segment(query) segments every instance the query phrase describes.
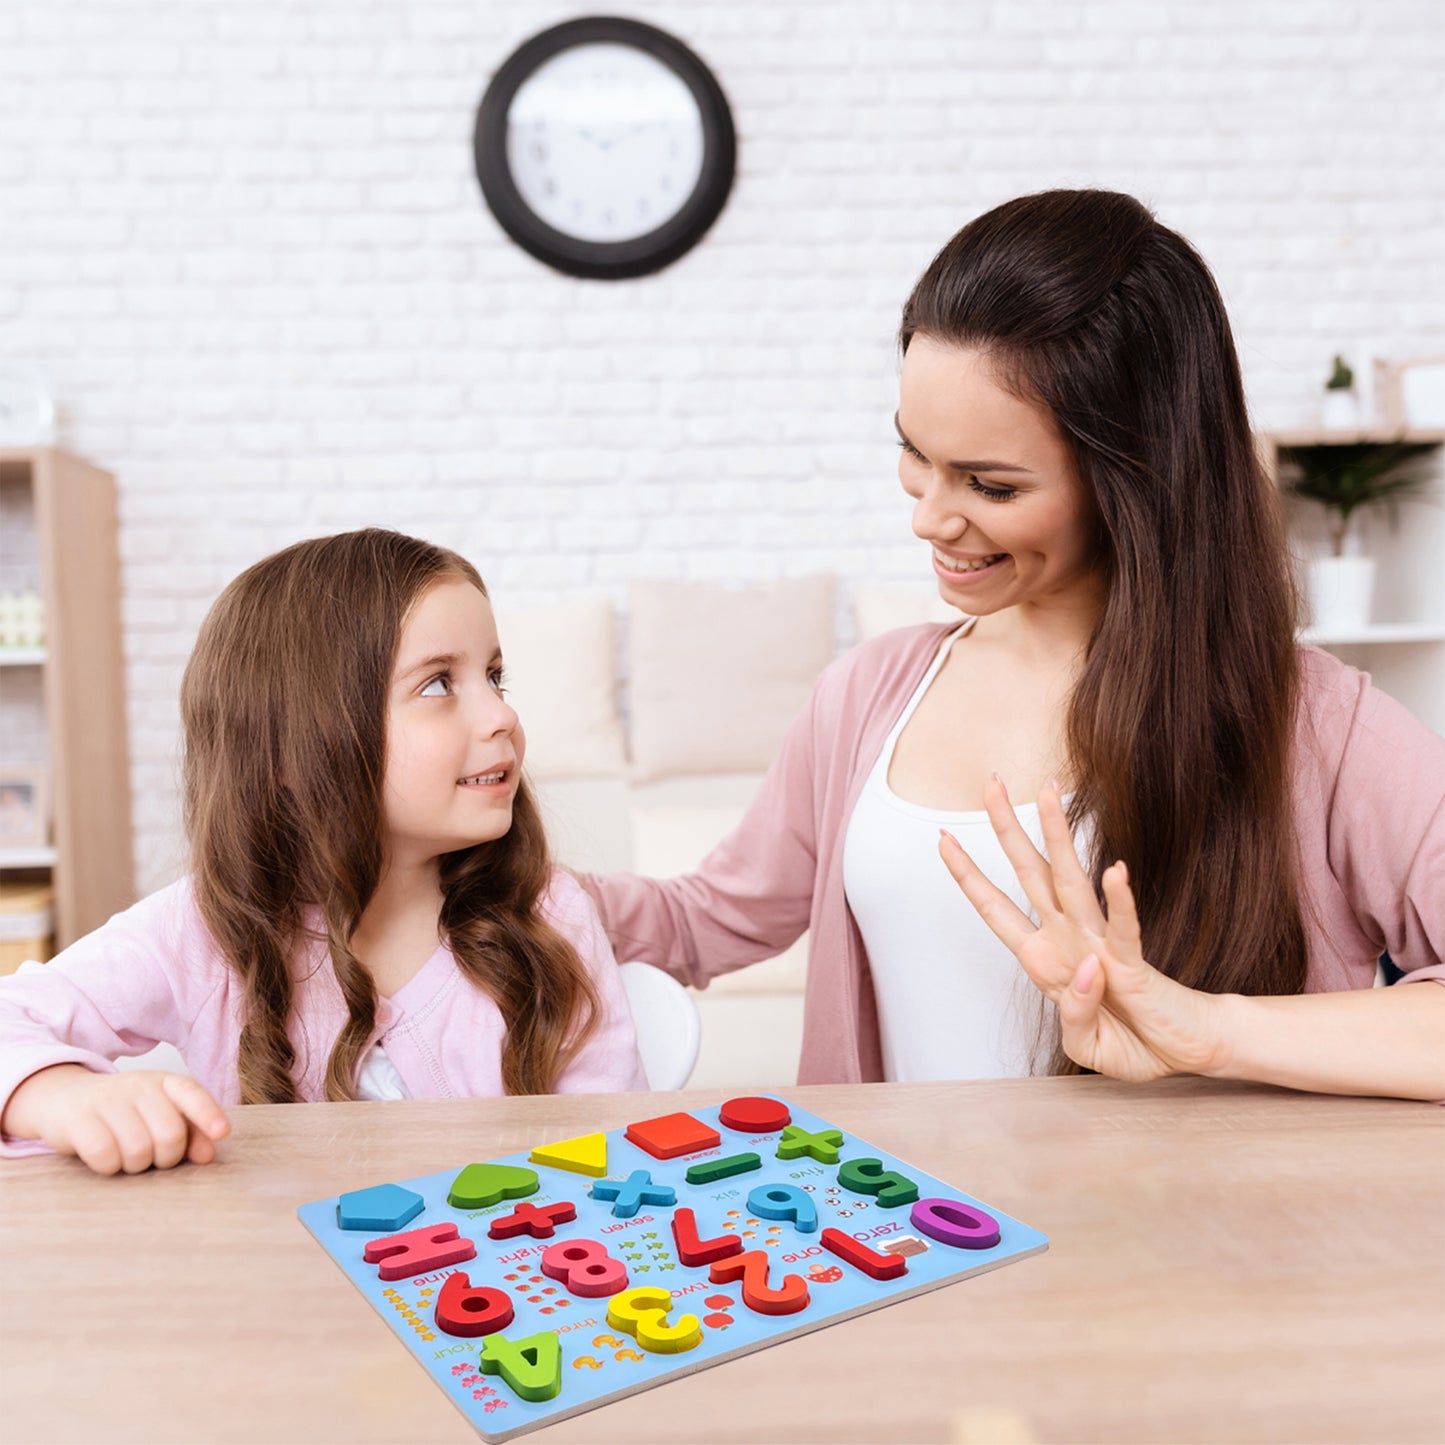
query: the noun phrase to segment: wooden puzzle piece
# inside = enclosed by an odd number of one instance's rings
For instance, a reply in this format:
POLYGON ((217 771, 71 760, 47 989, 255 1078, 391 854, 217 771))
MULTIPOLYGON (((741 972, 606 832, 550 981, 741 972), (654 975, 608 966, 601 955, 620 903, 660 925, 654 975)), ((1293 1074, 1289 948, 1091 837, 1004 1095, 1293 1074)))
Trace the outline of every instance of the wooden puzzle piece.
POLYGON ((754 1188, 747 1197, 748 1209, 754 1214, 767 1219, 791 1221, 800 1233, 810 1233, 818 1228, 817 1208, 808 1194, 795 1186, 783 1183, 754 1188))
POLYGON ((367 1242, 363 1254, 364 1262, 379 1264, 379 1278, 386 1280, 402 1279, 476 1257, 474 1241, 459 1237, 457 1226, 451 1222, 422 1227, 408 1232, 367 1242))
POLYGON ((1001 1232, 998 1221, 984 1211, 953 1200, 933 1198, 918 1202, 911 1211, 910 1220, 920 1232, 941 1243, 955 1248, 988 1249, 1000 1244, 1001 1232))
POLYGON ((767 1285, 769 1258, 764 1250, 756 1249, 714 1262, 710 1267, 709 1278, 712 1283, 723 1284, 740 1280, 744 1305, 756 1313, 775 1315, 794 1313, 806 1307, 810 1299, 806 1283, 799 1274, 786 1275, 777 1289, 767 1285))
POLYGON ((589 1190, 589 1198, 613 1202, 612 1213, 617 1218, 632 1218, 643 1205, 670 1206, 676 1202, 676 1192, 671 1186, 653 1185, 648 1170, 634 1170, 625 1181, 600 1180, 589 1190))
POLYGON ((776 1132, 790 1123, 791 1115, 787 1106, 778 1100, 763 1096, 744 1096, 727 1101, 721 1107, 719 1117, 721 1124, 728 1129, 751 1134, 758 1134, 776 1132))
POLYGON ((720 1136, 717 1131, 689 1114, 680 1112, 630 1124, 625 1131, 625 1138, 657 1159, 666 1160, 720 1145, 720 1136))
POLYGON ((553 1244, 542 1254, 540 1267, 544 1275, 559 1280, 570 1293, 583 1297, 596 1298, 613 1295, 628 1286, 627 1266, 608 1254, 604 1245, 594 1240, 570 1240, 553 1244))
POLYGON ((454 1208, 472 1210, 487 1208, 506 1199, 516 1198, 533 1193, 539 1188, 540 1178, 534 1170, 511 1165, 491 1163, 471 1163, 455 1177, 448 1194, 448 1203, 454 1208))
POLYGON ((669 1290, 658 1287, 640 1286, 619 1294, 609 1301, 607 1319, 610 1325, 636 1337, 643 1350, 655 1353, 681 1353, 693 1348, 701 1342, 703 1334, 700 1322, 694 1314, 684 1314, 671 1326, 664 1322, 674 1303, 669 1290))
POLYGON ((897 1172, 884 1170, 881 1160, 873 1157, 846 1161, 838 1170, 838 1182, 844 1189, 856 1193, 876 1195, 879 1207, 889 1209, 912 1203, 918 1199, 919 1191, 916 1182, 897 1172))
POLYGON ((337 1226, 344 1230, 367 1231, 398 1231, 425 1208, 425 1200, 421 1195, 400 1185, 389 1183, 346 1193, 339 1197, 337 1208, 337 1226))
POLYGON ((605 1133, 595 1133, 533 1148, 529 1156, 529 1162, 597 1178, 603 1177, 607 1172, 607 1143, 605 1133))
POLYGON ((697 1230, 695 1213, 690 1207, 679 1207, 672 1216, 672 1228, 678 1260, 686 1267, 698 1267, 743 1251, 743 1240, 737 1234, 721 1235, 708 1240, 700 1239, 697 1230))
POLYGON ((509 1214, 500 1215, 487 1226, 487 1235, 493 1239, 510 1239, 519 1234, 530 1234, 533 1239, 550 1239, 557 1231, 557 1226, 577 1218, 577 1206, 569 1199, 563 1199, 554 1204, 529 1204, 524 1200, 509 1214))
POLYGON ((707 1184, 739 1174, 753 1171, 761 1167, 761 1157, 755 1153, 745 1153, 703 1162, 688 1167, 685 1177, 688 1184, 707 1184))
POLYGON ((447 1278, 437 1299, 434 1314, 435 1324, 447 1334, 464 1337, 473 1337, 491 1334, 508 1326, 515 1316, 512 1300, 503 1291, 490 1287, 471 1287, 467 1273, 457 1272, 447 1278))
POLYGON ((560 1341, 555 1333, 544 1332, 514 1341, 499 1333, 488 1335, 477 1365, 486 1374, 499 1374, 518 1396, 529 1401, 538 1402, 554 1398, 560 1391, 562 1378, 560 1341))
POLYGON ((827 1129, 814 1133, 790 1124, 784 1128, 777 1150, 776 1157, 784 1160, 795 1160, 806 1156, 818 1162, 831 1165, 837 1163, 839 1150, 843 1143, 843 1134, 835 1129, 827 1129))
POLYGON ((880 1253, 834 1227, 827 1227, 820 1234, 820 1243, 827 1249, 876 1280, 890 1280, 907 1272, 907 1260, 900 1256, 880 1253))

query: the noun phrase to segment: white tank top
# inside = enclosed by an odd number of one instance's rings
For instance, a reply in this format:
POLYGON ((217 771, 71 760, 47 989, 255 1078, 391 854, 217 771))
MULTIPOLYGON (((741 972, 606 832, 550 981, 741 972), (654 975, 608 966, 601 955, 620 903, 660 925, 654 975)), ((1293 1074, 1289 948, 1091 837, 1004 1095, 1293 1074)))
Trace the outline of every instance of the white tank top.
MULTIPOLYGON (((1011 953, 990 931, 958 887, 937 853, 939 828, 948 827, 986 876, 1026 912, 1034 916, 984 812, 948 812, 911 803, 894 794, 886 781, 897 739, 957 639, 966 636, 977 620, 971 618, 947 637, 884 743, 847 825, 843 864, 845 895, 860 930, 870 963, 879 1016, 885 1078, 900 1081, 1012 1077, 1030 1074, 1048 1006, 1011 953)), ((1015 808, 1024 830, 1042 851, 1040 820, 1035 802, 1015 808)))

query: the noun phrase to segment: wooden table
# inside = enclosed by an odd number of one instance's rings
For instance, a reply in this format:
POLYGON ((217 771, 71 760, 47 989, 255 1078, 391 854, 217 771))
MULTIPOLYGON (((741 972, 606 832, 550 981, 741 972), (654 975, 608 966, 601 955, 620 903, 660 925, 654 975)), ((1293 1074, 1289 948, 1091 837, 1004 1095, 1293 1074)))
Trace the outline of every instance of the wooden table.
MULTIPOLYGON (((1180 1078, 1140 1087, 1092 1077, 961 1084, 792 1088, 795 1102, 1049 1234, 1050 1252, 658 1387, 526 1437, 541 1442, 666 1442, 1445 1441, 1445 1111, 1429 1105, 1321 1097, 1180 1078)), ((379 1180, 406 1178, 725 1097, 713 1093, 239 1108, 219 1165, 99 1180, 70 1159, 0 1163, 0 1437, 7 1441, 468 1442, 478 1437, 296 1219, 295 1206, 379 1180)))

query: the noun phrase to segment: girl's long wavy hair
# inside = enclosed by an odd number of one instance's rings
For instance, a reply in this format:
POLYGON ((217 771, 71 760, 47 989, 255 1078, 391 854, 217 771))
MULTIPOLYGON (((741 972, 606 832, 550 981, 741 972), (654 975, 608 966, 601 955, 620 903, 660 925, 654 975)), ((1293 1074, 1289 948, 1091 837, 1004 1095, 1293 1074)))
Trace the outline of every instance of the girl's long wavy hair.
MULTIPOLYGON (((294 544, 251 567, 227 587, 206 618, 181 685, 185 811, 195 893, 202 916, 243 986, 244 1014, 237 1065, 242 1103, 296 1102, 295 1053, 288 1031, 297 956, 319 933, 323 938, 350 1015, 329 1053, 326 1099, 351 1100, 359 1061, 374 1034, 377 998, 371 975, 351 951, 351 940, 382 875, 387 701, 400 634, 410 611, 427 589, 443 579, 462 579, 487 594, 477 570, 455 553, 390 531, 370 529, 294 544)), ((597 1022, 598 998, 577 952, 536 910, 552 871, 540 816, 524 780, 517 789, 510 831, 500 839, 445 855, 439 862, 443 899, 438 926, 465 975, 497 1003, 508 1030, 501 1075, 508 1094, 549 1092, 597 1022)))
MULTIPOLYGON (((1012 200, 968 224, 935 257, 903 306, 900 348, 919 335, 988 353, 1003 386, 1050 409, 1096 506, 1108 594, 1069 703, 1065 736, 1074 783, 1071 822, 1091 821, 1093 878, 1117 857, 1128 864, 1148 960, 1181 983, 1211 992, 1291 995, 1305 986, 1306 942, 1296 886, 1289 770, 1300 671, 1294 636, 1297 598, 1288 567, 1281 508, 1254 449, 1236 352, 1221 296, 1200 255, 1131 196, 1097 190, 1057 191, 1012 200)), ((1056 1047, 1053 1071, 1076 1070, 1056 1047)))

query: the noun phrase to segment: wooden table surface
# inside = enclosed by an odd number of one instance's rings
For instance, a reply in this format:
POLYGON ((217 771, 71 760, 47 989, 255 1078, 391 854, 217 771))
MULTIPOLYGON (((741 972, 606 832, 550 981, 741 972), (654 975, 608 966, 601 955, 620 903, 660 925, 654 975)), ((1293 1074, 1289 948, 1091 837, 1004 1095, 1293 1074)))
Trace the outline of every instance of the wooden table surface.
MULTIPOLYGON (((959 1084, 793 1087, 786 1097, 1050 1235, 1049 1252, 640 1393, 524 1437, 541 1442, 919 1442, 1186 1441, 1393 1442, 1445 1440, 1445 1111, 1425 1104, 1319 1097, 1184 1078, 1140 1087, 1089 1077, 959 1084)), ((468 1442, 479 1438, 295 1217, 297 1205, 385 1179, 402 1179, 727 1097, 714 1093, 239 1108, 218 1165, 99 1180, 72 1160, 42 1158, 0 1163, 0 1438, 8 1442, 468 1442)))

